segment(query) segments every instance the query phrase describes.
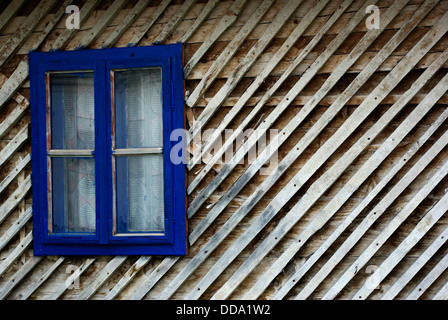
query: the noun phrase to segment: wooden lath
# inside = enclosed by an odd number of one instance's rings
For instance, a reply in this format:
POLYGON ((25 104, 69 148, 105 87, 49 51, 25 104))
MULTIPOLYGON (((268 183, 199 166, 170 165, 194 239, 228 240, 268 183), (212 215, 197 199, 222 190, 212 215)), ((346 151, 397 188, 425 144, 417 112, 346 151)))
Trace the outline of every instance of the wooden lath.
MULTIPOLYGON (((82 30, 64 29, 65 7, 73 2, 67 0, 53 8, 49 0, 32 9, 21 30, 10 36, 9 45, 1 49, 4 69, 12 60, 17 66, 0 79, 0 110, 6 113, 0 126, 3 147, 0 151, 1 168, 7 168, 0 184, 0 194, 6 199, 0 206, 0 252, 5 258, 0 265, 0 275, 9 281, 0 286, 0 298, 40 299, 106 299, 233 298, 311 298, 317 292, 326 299, 340 298, 342 290, 358 280, 352 276, 389 243, 391 237, 439 186, 446 175, 447 66, 448 50, 433 49, 446 43, 448 1, 418 1, 365 0, 317 1, 252 0, 184 2, 138 0, 130 9, 127 1, 115 0, 99 12, 100 1, 84 1, 80 4, 82 30), (31 190, 29 171, 30 155, 18 152, 30 143, 27 126, 23 126, 28 110, 28 64, 24 48, 52 50, 92 48, 181 42, 188 48, 194 40, 197 50, 188 54, 183 73, 191 93, 185 98, 192 134, 212 126, 216 129, 188 163, 189 181, 190 256, 184 257, 91 257, 84 257, 75 264, 81 266, 75 274, 63 277, 65 264, 73 264, 71 257, 58 257, 53 261, 30 256, 32 239, 30 229, 31 207, 20 213, 16 210, 31 190), (242 167, 236 165, 258 141, 258 136, 250 136, 236 152, 232 163, 225 164, 216 175, 212 169, 244 130, 257 120, 266 107, 273 109, 255 127, 265 133, 284 117, 289 117, 277 136, 257 156, 256 161, 242 167), (342 217, 338 226, 325 232, 325 240, 294 270, 281 275, 315 239, 315 235, 326 227, 376 170, 383 168, 392 154, 396 162, 382 173, 373 188, 342 217), (365 28, 366 6, 376 4, 382 9, 380 30, 365 28), (325 191, 338 183, 354 162, 370 147, 374 150, 335 191, 332 198, 325 198, 325 191), (286 151, 272 173, 262 179, 256 174, 273 154, 280 149, 286 151), (232 126, 237 128, 203 165, 201 161, 224 131, 232 126), (379 144, 372 143, 405 110, 409 111, 379 144), (406 199, 391 221, 385 221, 385 213, 397 199, 406 199), (421 136, 413 133, 427 115, 434 117, 436 107, 442 110, 433 122, 423 127, 421 136), (315 144, 336 119, 341 122, 326 142, 315 144), (375 240, 365 236, 377 221, 384 223, 375 240), (361 243, 362 255, 345 262, 352 248, 361 243), (66 287, 80 275, 84 287, 72 291, 66 287), (341 279, 333 283, 328 276, 339 266, 343 271, 341 279), (365 120, 376 112, 380 114, 372 126, 361 130, 365 120), (374 90, 367 93, 361 90, 373 79, 379 79, 374 90), (51 11, 53 15, 46 25, 39 28, 39 20, 51 11), (416 45, 397 54, 397 48, 406 48, 406 41, 414 41, 416 45), (348 105, 354 105, 354 111, 339 120, 348 105), (410 83, 405 90, 393 91, 402 81, 410 83), (347 142, 357 130, 364 132, 355 141, 347 142), (306 130, 301 138, 291 142, 305 124, 306 130), (318 202, 323 202, 317 215, 310 214, 318 202), (415 193, 408 190, 417 182, 422 186, 415 193), (398 157, 393 154, 404 145, 407 150, 398 157), (333 254, 331 247, 337 240, 342 243, 333 254), (347 84, 338 92, 332 91, 343 81, 347 84), (205 63, 200 61, 207 54, 214 57, 205 63), (372 51, 370 46, 381 44, 380 50, 372 51), (246 50, 241 46, 245 41, 252 41, 246 50), (309 119, 326 106, 310 124, 309 119), (300 234, 292 228, 300 223, 300 234), (290 204, 300 191, 299 201, 290 204), (351 37, 358 40, 350 46, 351 37), (31 276, 38 281, 25 281, 31 276), (378 112, 386 104, 386 111, 378 112), (33 35, 34 41, 25 42, 33 35)), ((434 236, 428 231, 433 224, 444 223, 447 195, 437 198, 433 207, 424 211, 423 219, 380 264, 373 277, 389 279, 392 270, 422 238, 429 244, 399 278, 392 276, 393 285, 380 298, 391 299, 404 292, 407 299, 417 299, 425 293, 435 299, 446 299, 448 290, 442 277, 448 259, 439 249, 445 244, 446 228, 434 236), (435 258, 436 264, 418 284, 413 277, 435 258)), ((28 1, 13 1, 0 16, 0 32, 4 30, 28 1)), ((349 294, 354 299, 370 298, 373 288, 362 284, 349 294)))

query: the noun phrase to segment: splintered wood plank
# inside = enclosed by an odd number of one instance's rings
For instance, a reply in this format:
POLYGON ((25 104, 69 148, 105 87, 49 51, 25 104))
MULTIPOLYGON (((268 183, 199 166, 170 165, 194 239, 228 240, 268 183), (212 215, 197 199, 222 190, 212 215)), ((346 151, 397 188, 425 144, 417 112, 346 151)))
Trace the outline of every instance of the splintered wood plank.
POLYGON ((26 300, 44 283, 62 263, 65 259, 65 257, 59 257, 55 263, 53 263, 51 267, 40 277, 38 281, 34 282, 31 287, 27 289, 27 291, 21 294, 20 300, 26 300))
MULTIPOLYGON (((411 159, 422 146, 448 117, 448 110, 440 116, 437 119, 431 126, 396 163, 396 164, 378 183, 369 193, 364 200, 351 211, 325 241, 285 283, 276 293, 273 299, 282 299, 289 291, 294 286, 331 246, 355 219, 368 205, 407 162, 406 160, 411 159)), ((393 201, 404 189, 433 159, 448 142, 447 140, 439 139, 426 154, 422 157, 420 162, 410 170, 406 180, 403 180, 394 187, 395 193, 395 197, 391 199, 393 201), (411 178, 411 172, 416 172, 411 178), (402 183, 405 186, 401 187, 402 183)), ((310 280, 300 294, 304 295, 307 290, 309 295, 319 284, 319 279, 325 279, 331 269, 328 268, 329 262, 318 271, 319 275, 310 280)), ((384 205, 389 197, 391 197, 391 193, 382 200, 383 209, 392 202, 391 201, 384 205)), ((380 209, 378 206, 371 212, 375 212, 375 216, 380 214, 380 209)), ((343 259, 342 255, 337 258, 343 259)))
POLYGON ((6 258, 0 265, 0 278, 11 266, 28 248, 31 243, 33 238, 32 236, 32 232, 29 232, 28 234, 17 246, 6 258))
POLYGON ((223 33, 234 23, 238 16, 242 8, 246 2, 246 0, 235 0, 228 12, 224 15, 206 38, 187 63, 184 68, 184 77, 187 78, 187 77, 195 66, 205 53, 220 36, 223 33))
MULTIPOLYGON (((434 89, 427 97, 400 125, 381 146, 362 166, 341 189, 336 196, 332 198, 316 217, 310 222, 297 240, 287 248, 283 254, 274 262, 262 276, 264 283, 258 281, 244 298, 253 298, 258 294, 258 290, 264 290, 267 286, 278 274, 314 233, 324 226, 324 225, 398 145, 410 131, 416 125, 438 100, 438 94, 442 94, 448 87, 448 83, 441 81, 438 88, 434 89)), ((220 298, 227 297, 245 277, 284 236, 311 207, 315 202, 339 177, 346 169, 397 114, 407 104, 401 103, 390 108, 344 155, 311 186, 302 198, 286 215, 274 229, 235 273, 228 282, 232 284, 225 294, 220 296, 220 291, 226 290, 226 284, 215 295, 220 298)))
POLYGON ((173 18, 166 24, 161 32, 153 42, 153 44, 159 44, 163 43, 178 25, 191 7, 195 4, 197 0, 186 0, 175 14, 173 18))
POLYGON ((87 300, 91 298, 108 279, 116 272, 118 268, 120 268, 127 258, 126 256, 115 256, 101 271, 94 279, 91 284, 82 291, 77 298, 77 300, 87 300))
POLYGON ((16 1, 11 1, 11 2, 8 6, 0 15, 0 31, 9 23, 16 13, 22 6, 24 4, 25 0, 14 0, 16 1))
POLYGON ((209 0, 206 4, 197 18, 196 18, 194 22, 187 31, 177 42, 180 43, 184 43, 188 41, 188 40, 194 33, 214 8, 219 1, 217 0, 209 0))
POLYGON ((14 54, 24 42, 51 9, 57 1, 55 0, 44 0, 39 3, 27 18, 25 22, 21 24, 17 30, 13 35, 9 37, 0 50, 0 67, 5 63, 12 54, 14 54))
POLYGON ((28 69, 29 67, 27 58, 24 58, 19 64, 13 73, 6 81, 0 89, 0 110, 9 99, 13 97, 13 96, 19 88, 25 81, 28 75, 28 69))
POLYGON ((0 238, 0 251, 4 249, 5 247, 20 230, 22 230, 22 227, 29 221, 32 216, 32 209, 30 206, 15 222, 0 238))
POLYGON ((27 175, 29 176, 23 181, 6 201, 1 204, 0 209, 0 223, 4 221, 4 220, 14 208, 16 208, 26 195, 31 188, 31 175, 27 175))
POLYGON ((208 88, 234 55, 249 34, 271 6, 274 0, 264 0, 258 7, 232 40, 221 53, 207 72, 199 84, 195 88, 185 103, 190 107, 193 107, 197 102, 199 98, 208 88))
POLYGON ((123 34, 141 14, 146 8, 150 1, 151 0, 139 0, 139 1, 128 14, 125 18, 113 31, 106 40, 102 46, 103 48, 112 47, 119 39, 123 34))
POLYGON ((74 283, 74 281, 84 273, 87 269, 95 260, 95 258, 88 258, 79 266, 78 270, 69 276, 65 282, 61 285, 50 295, 45 298, 45 300, 57 300, 67 289, 70 284, 74 283))
MULTIPOLYGON (((68 43, 77 32, 77 30, 75 29, 71 29, 65 28, 58 37, 53 43, 51 47, 51 51, 59 50, 60 49, 67 43, 68 43)), ((80 26, 84 24, 85 21, 89 18, 90 14, 98 4, 99 4, 100 0, 94 0, 90 1, 86 1, 82 8, 81 8, 79 13, 80 15, 80 26)))
MULTIPOLYGON (((390 272, 422 238, 429 230, 444 214, 448 208, 448 193, 446 193, 424 217, 418 223, 404 240, 399 245, 372 274, 372 278, 374 278, 376 283, 380 284, 381 282, 390 272)), ((376 287, 367 282, 355 293, 352 299, 360 299, 358 300, 366 299, 376 287)))
POLYGON ((120 279, 118 283, 109 291, 105 298, 105 300, 111 300, 117 297, 118 295, 129 283, 148 262, 152 260, 152 256, 141 256, 128 270, 120 279))
POLYGON ((111 6, 107 9, 101 17, 95 24, 81 40, 77 45, 76 50, 82 49, 88 47, 99 35, 108 25, 126 3, 126 0, 115 0, 111 6))
POLYGON ((434 282, 447 268, 448 266, 448 254, 447 254, 438 262, 424 278, 415 288, 405 299, 408 300, 417 300, 434 282))
MULTIPOLYGON (((189 298, 199 297, 233 260, 271 219, 278 211, 295 193, 310 177, 356 128, 390 91, 441 37, 448 30, 446 20, 447 14, 434 26, 409 52, 401 61, 393 71, 387 75, 368 97, 355 111, 341 128, 329 139, 325 143, 322 147, 315 152, 311 158, 280 192, 276 196, 257 219, 246 231, 221 257, 205 276, 201 280, 190 294, 189 298)), ((314 201, 312 196, 308 196, 310 201, 314 201)), ((328 188, 326 185, 318 188, 328 188)), ((300 218, 300 213, 295 218, 300 218)), ((215 295, 216 299, 220 296, 215 295)))
POLYGON ((130 47, 136 46, 138 43, 144 36, 154 23, 157 19, 164 11, 171 1, 172 0, 163 0, 145 24, 137 31, 133 37, 129 42, 127 46, 130 47))
MULTIPOLYGON (((334 299, 342 289, 351 279, 354 275, 356 270, 360 270, 394 232, 410 215, 417 207, 430 193, 433 189, 448 173, 448 160, 432 176, 428 182, 406 205, 387 225, 375 239, 371 243, 356 260, 353 264, 348 267, 344 273, 328 291, 323 298, 325 300, 330 299, 334 299)), ((366 223, 369 225, 373 217, 369 215, 356 229, 344 243, 344 247, 347 242, 352 240, 360 232, 364 233, 366 223)), ((377 214, 375 213, 375 219, 377 214)))
POLYGON ((0 300, 4 300, 11 292, 34 268, 41 261, 43 257, 33 256, 28 260, 27 260, 25 264, 9 279, 5 286, 0 289, 0 300))
MULTIPOLYGON (((381 298, 383 300, 391 300, 395 298, 400 292, 422 268, 437 251, 441 246, 445 244, 448 238, 448 228, 446 228, 417 259, 400 277, 389 289, 381 298)), ((377 279, 375 273, 371 277, 375 279, 375 283, 377 283, 377 279)), ((395 252, 400 248, 397 248, 389 257, 395 254, 395 252)), ((397 260, 397 264, 398 262, 401 260, 397 260)), ((397 256, 394 257, 397 258, 397 256)))

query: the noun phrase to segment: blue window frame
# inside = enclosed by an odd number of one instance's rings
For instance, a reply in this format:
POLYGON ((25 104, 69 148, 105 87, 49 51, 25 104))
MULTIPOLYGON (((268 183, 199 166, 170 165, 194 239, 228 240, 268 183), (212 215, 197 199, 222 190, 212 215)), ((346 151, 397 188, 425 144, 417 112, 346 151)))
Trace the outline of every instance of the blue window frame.
POLYGON ((30 52, 31 122, 32 138, 34 255, 186 255, 187 249, 186 188, 185 161, 170 161, 170 149, 179 142, 170 140, 171 131, 184 128, 183 100, 182 45, 176 44, 159 46, 56 52, 30 52))

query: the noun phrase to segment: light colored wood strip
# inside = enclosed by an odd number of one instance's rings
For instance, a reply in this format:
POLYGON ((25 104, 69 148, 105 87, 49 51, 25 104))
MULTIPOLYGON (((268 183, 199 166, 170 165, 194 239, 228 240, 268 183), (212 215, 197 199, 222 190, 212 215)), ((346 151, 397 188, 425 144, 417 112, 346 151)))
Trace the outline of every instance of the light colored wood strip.
POLYGON ((108 25, 126 3, 126 0, 115 0, 111 6, 107 9, 101 17, 95 24, 81 40, 77 45, 76 50, 82 49, 88 47, 99 35, 108 25))
POLYGON ((0 223, 2 223, 12 210, 17 207, 31 188, 31 175, 29 175, 18 187, 13 193, 5 202, 1 204, 0 209, 0 223))
MULTIPOLYGON (((75 34, 77 33, 77 29, 71 29, 65 28, 58 37, 53 43, 51 47, 52 52, 53 51, 61 49, 66 43, 70 41, 75 34)), ((86 1, 82 8, 81 8, 79 13, 80 15, 80 25, 81 27, 84 23, 89 17, 91 13, 98 4, 99 4, 100 0, 93 0, 89 1, 86 1)))
MULTIPOLYGON (((253 299, 264 291, 269 283, 273 280, 311 236, 324 226, 324 225, 395 148, 416 124, 420 121, 438 99, 433 97, 444 88, 448 88, 448 83, 442 82, 439 87, 433 91, 433 95, 428 95, 428 99, 421 103, 400 125, 391 135, 387 141, 373 154, 321 211, 306 227, 298 239, 287 248, 284 252, 268 269, 262 276, 263 282, 259 281, 245 295, 244 299, 253 299)), ((369 144, 398 113, 405 106, 404 102, 400 107, 391 107, 344 155, 311 186, 302 198, 286 215, 275 228, 245 261, 230 279, 214 296, 222 299, 227 297, 264 257, 284 236, 312 206, 315 202, 338 178, 369 144)))
MULTIPOLYGON (((238 66, 231 73, 226 82, 214 96, 208 105, 200 114, 197 121, 197 125, 194 124, 192 130, 192 138, 194 139, 197 134, 201 132, 202 126, 209 121, 209 120, 218 109, 222 103, 239 82, 245 74, 252 66, 267 46, 287 20, 302 2, 298 0, 296 1, 291 1, 284 5, 260 38, 255 44, 247 53, 238 66)), ((199 94, 201 95, 203 91, 199 94)))
POLYGON ((56 300, 67 290, 68 286, 72 283, 86 271, 87 269, 95 260, 94 258, 87 258, 79 267, 78 272, 75 272, 68 277, 65 282, 61 285, 50 295, 45 298, 45 300, 56 300))
POLYGON ((33 283, 30 288, 28 288, 26 292, 22 293, 20 297, 20 300, 26 300, 44 283, 62 263, 65 259, 65 257, 59 257, 56 262, 52 264, 52 265, 39 279, 39 280, 33 283))
MULTIPOLYGON (((396 229, 415 209, 428 195, 435 186, 445 177, 448 172, 448 160, 434 174, 428 182, 406 205, 387 225, 377 237, 371 243, 356 260, 344 273, 328 291, 323 298, 325 300, 330 299, 334 299, 340 291, 350 280, 354 275, 356 270, 360 270, 365 264, 377 251, 385 242, 396 229)), ((370 223, 373 220, 370 214, 357 228, 344 243, 344 249, 347 242, 358 236, 359 232, 365 233, 365 225, 370 223)), ((375 211, 375 217, 376 219, 377 212, 375 211)), ((353 246, 353 242, 349 244, 353 246)))
POLYGON ((7 160, 12 156, 17 149, 21 147, 28 137, 28 125, 25 126, 25 127, 21 129, 17 135, 0 151, 0 167, 4 165, 7 160))
POLYGON ((172 0, 163 0, 159 5, 152 15, 144 25, 138 30, 134 36, 129 42, 127 46, 130 47, 136 46, 138 43, 143 37, 151 27, 157 19, 164 11, 171 1, 172 0))
POLYGON ((184 77, 187 78, 187 77, 205 53, 220 36, 223 33, 234 23, 246 1, 247 0, 235 0, 228 12, 225 14, 214 28, 201 45, 196 51, 187 63, 184 68, 184 77))
MULTIPOLYGON (((328 2, 328 0, 321 0, 310 10, 309 10, 305 16, 270 60, 269 62, 256 78, 244 92, 242 96, 227 114, 217 127, 207 139, 202 147, 200 152, 193 154, 193 158, 188 162, 188 169, 190 170, 203 158, 205 153, 208 152, 215 141, 234 118, 242 109, 246 104, 249 99, 255 92, 279 62, 283 59, 286 54, 295 43, 318 14, 328 2)), ((218 153, 222 154, 227 148, 223 146, 218 153)), ((211 106, 213 99, 207 104, 211 106)), ((228 138, 233 142, 233 137, 228 138)), ((220 102, 222 104, 224 100, 220 102)))
POLYGON ((14 0, 16 1, 11 1, 11 2, 8 6, 0 15, 0 31, 8 24, 17 12, 22 6, 24 4, 25 0, 14 0))
POLYGON ((102 46, 103 48, 112 47, 120 38, 123 34, 132 24, 142 13, 146 8, 150 1, 151 0, 139 0, 139 1, 128 14, 122 22, 117 26, 115 28, 106 40, 102 46))
POLYGON ((4 275, 4 274, 9 268, 28 248, 32 241, 32 232, 30 232, 17 246, 6 258, 0 266, 0 277, 4 275))
POLYGON ((199 15, 195 20, 194 22, 187 31, 177 42, 179 43, 183 43, 187 42, 197 29, 202 23, 209 15, 219 1, 217 0, 209 0, 204 7, 199 15))
POLYGON ((436 294, 432 299, 433 300, 448 300, 448 281, 436 294))
MULTIPOLYGON (((448 112, 444 112, 431 126, 396 163, 396 164, 378 183, 369 193, 365 199, 344 219, 325 241, 297 271, 294 275, 290 277, 282 287, 278 290, 273 299, 282 299, 288 292, 305 274, 318 260, 338 238, 354 220, 378 194, 396 174, 407 162, 405 160, 411 159, 421 147, 440 126, 448 116, 448 112)), ((397 196, 412 180, 417 175, 427 166, 443 147, 448 144, 447 140, 439 139, 426 154, 411 170, 407 176, 407 181, 403 180, 394 187, 395 193, 397 196), (417 172, 411 177, 411 172, 417 172), (401 187, 404 182, 405 186, 401 187), (397 191, 399 187, 401 191, 397 191)), ((316 288, 319 283, 313 278, 302 291, 307 290, 310 292, 316 288), (306 288, 312 287, 311 291, 306 288)), ((319 279, 323 279, 330 273, 325 271, 328 263, 318 272, 325 275, 314 278, 319 279)), ((388 195, 380 202, 384 205, 392 192, 388 195)), ((379 207, 375 207, 373 211, 380 216, 379 207)), ((339 257, 342 258, 341 254, 339 257)))
POLYGON ((5 247, 12 239, 23 227, 30 219, 32 216, 32 209, 31 207, 26 210, 24 214, 22 214, 8 230, 4 232, 4 233, 0 238, 0 253, 5 247))
POLYGON ((0 138, 2 138, 18 121, 23 115, 25 110, 27 109, 29 105, 29 101, 27 99, 23 99, 6 117, 0 124, 0 138))
POLYGON ((368 110, 372 110, 387 94, 406 74, 426 52, 446 31, 446 25, 442 19, 435 27, 422 38, 419 42, 390 74, 385 77, 381 83, 377 86, 363 103, 351 116, 347 122, 351 125, 341 127, 312 157, 290 181, 276 196, 266 208, 256 222, 252 224, 246 231, 224 254, 195 288, 189 296, 189 298, 198 297, 234 259, 241 251, 278 211, 294 194, 294 190, 298 190, 321 165, 369 114, 368 110))
MULTIPOLYGON (((258 140, 278 118, 288 106, 291 101, 295 98, 314 76, 317 70, 321 68, 322 66, 334 52, 355 27, 364 17, 364 13, 361 8, 350 21, 348 26, 327 46, 325 51, 317 58, 313 64, 286 95, 281 102, 257 128, 256 135, 251 135, 248 139, 236 152, 232 157, 224 166, 219 173, 193 200, 190 204, 187 213, 190 218, 199 208, 202 204, 212 193, 233 169, 237 164, 241 162, 247 152, 256 146, 258 140)), ((187 193, 190 194, 204 177, 213 164, 213 160, 217 157, 213 157, 208 164, 204 167, 190 184, 187 189, 187 193)), ((300 117, 311 111, 312 108, 307 109, 303 108, 300 113, 300 117)), ((252 168, 259 164, 258 158, 251 165, 252 168)), ((264 100, 259 102, 260 107, 264 104, 264 100)), ((277 149, 277 145, 271 150, 272 153, 277 149)), ((229 137, 224 145, 227 147, 227 141, 232 141, 229 137)), ((257 107, 251 112, 251 116, 258 108, 257 107)), ((265 96, 271 94, 271 88, 265 96)), ((345 1, 347 6, 351 1, 345 1)), ((237 130, 239 135, 243 130, 237 130)), ((279 79, 273 87, 276 87, 279 79)), ((370 0, 368 3, 375 2, 370 0)), ((271 141, 270 145, 274 145, 271 141)))
POLYGON ((0 89, 0 110, 4 106, 7 101, 12 97, 18 89, 25 81, 28 75, 28 69, 29 67, 27 58, 26 58, 20 62, 18 66, 13 73, 4 84, 0 89))
POLYGON ((37 50, 41 43, 42 43, 53 28, 55 26, 65 13, 66 8, 71 4, 72 0, 66 0, 66 1, 62 3, 62 4, 55 14, 54 14, 52 19, 47 23, 44 29, 40 34, 36 41, 35 41, 30 49, 30 51, 32 51, 37 50))
MULTIPOLYGON (((400 292, 411 280, 416 274, 429 260, 437 251, 448 239, 448 228, 446 228, 417 259, 400 277, 389 289, 381 298, 381 300, 391 300, 395 298, 400 292)), ((388 258, 392 256, 399 248, 397 248, 388 258)), ((373 274, 372 277, 376 280, 376 275, 373 274)))
MULTIPOLYGON (((187 98, 186 103, 189 107, 193 107, 199 98, 208 88, 210 86, 221 71, 227 64, 234 55, 249 34, 271 6, 274 0, 264 0, 253 13, 237 34, 221 53, 207 72, 199 84, 195 88, 189 97, 187 98)), ((201 118, 199 115, 198 122, 201 118)))
POLYGON ((168 37, 178 25, 191 7, 195 4, 197 0, 186 0, 182 5, 177 11, 172 19, 166 24, 161 32, 153 42, 153 44, 162 44, 168 37))
POLYGON ((447 254, 438 262, 424 278, 406 298, 406 300, 417 300, 433 283, 447 268, 448 266, 448 254, 447 254))
POLYGON ((87 300, 91 298, 108 279, 116 272, 118 268, 120 268, 127 258, 126 256, 115 256, 101 271, 94 279, 91 284, 82 291, 77 298, 77 300, 87 300))
MULTIPOLYGON (((448 208, 448 193, 446 193, 424 217, 419 222, 412 230, 409 234, 400 244, 385 260, 374 272, 372 276, 379 285, 390 272, 422 238, 429 230, 444 214, 448 208)), ((376 287, 367 282, 356 292, 352 299, 362 300, 367 298, 376 287)))
POLYGON ((44 257, 32 256, 8 281, 5 285, 5 286, 0 289, 0 300, 4 300, 11 292, 37 265, 42 259, 44 257))
POLYGON ((150 275, 145 278, 139 285, 135 292, 130 298, 130 300, 140 300, 144 298, 144 297, 153 287, 160 279, 174 264, 179 258, 174 256, 168 256, 152 271, 150 275))
POLYGON ((43 0, 38 4, 27 18, 25 22, 21 24, 17 30, 13 35, 9 37, 0 50, 0 68, 11 56, 24 42, 42 20, 45 15, 49 12, 56 2, 56 0, 43 0))
POLYGON ((28 154, 25 158, 21 160, 18 164, 3 180, 0 184, 0 193, 3 192, 3 191, 11 182, 23 169, 29 162, 30 164, 31 156, 28 154))
POLYGON ((141 256, 128 270, 120 279, 118 283, 109 291, 105 298, 105 300, 111 300, 117 297, 119 293, 123 290, 145 265, 152 259, 152 256, 141 256))

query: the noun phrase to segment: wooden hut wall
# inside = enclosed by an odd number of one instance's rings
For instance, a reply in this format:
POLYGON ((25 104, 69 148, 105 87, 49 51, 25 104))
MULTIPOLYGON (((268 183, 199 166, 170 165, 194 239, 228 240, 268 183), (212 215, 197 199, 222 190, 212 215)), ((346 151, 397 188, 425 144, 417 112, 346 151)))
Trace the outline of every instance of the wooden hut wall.
POLYGON ((1 1, 0 7, 0 299, 448 299, 448 198, 447 110, 448 97, 448 0, 295 0, 237 0, 233 1, 155 0, 42 0, 1 1), (27 54, 31 50, 43 51, 156 45, 182 42, 184 46, 185 109, 186 127, 193 136, 188 167, 188 200, 189 252, 186 257, 136 256, 33 256, 31 181, 30 95, 27 54), (80 7, 80 29, 66 29, 67 5, 80 7), (375 16, 369 5, 379 8, 379 25, 375 25, 375 16))

